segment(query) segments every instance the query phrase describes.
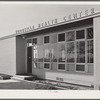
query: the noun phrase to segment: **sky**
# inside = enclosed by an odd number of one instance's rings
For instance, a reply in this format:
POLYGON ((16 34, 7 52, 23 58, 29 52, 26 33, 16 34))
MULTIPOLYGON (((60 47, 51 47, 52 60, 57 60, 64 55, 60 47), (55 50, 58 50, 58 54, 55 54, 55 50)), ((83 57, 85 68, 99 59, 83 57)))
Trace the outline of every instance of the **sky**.
POLYGON ((9 3, 5 2, 0 2, 0 37, 6 36, 8 35, 15 34, 16 30, 22 29, 30 26, 39 24, 43 22, 51 20, 56 18, 59 19, 69 14, 75 13, 75 12, 77 13, 81 11, 85 11, 87 9, 95 8, 95 12, 100 12, 100 3, 95 5, 96 4, 85 4, 81 3, 83 4, 79 4, 75 3, 77 4, 71 3, 70 4, 64 3, 33 3, 35 2, 30 3, 26 2, 27 3, 23 2, 18 2, 20 3, 12 2, 14 3, 8 2, 9 3))

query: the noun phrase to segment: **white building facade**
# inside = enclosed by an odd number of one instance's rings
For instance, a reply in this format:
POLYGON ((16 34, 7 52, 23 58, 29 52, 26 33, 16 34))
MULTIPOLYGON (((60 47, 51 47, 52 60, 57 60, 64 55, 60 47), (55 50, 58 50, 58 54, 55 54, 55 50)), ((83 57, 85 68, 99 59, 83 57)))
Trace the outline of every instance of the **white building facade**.
POLYGON ((75 14, 74 18, 67 21, 66 20, 67 17, 64 17, 65 22, 59 23, 55 20, 52 21, 52 25, 50 25, 50 22, 45 23, 45 26, 44 26, 40 24, 39 28, 35 29, 31 27, 27 29, 26 30, 32 30, 25 32, 25 30, 26 29, 21 30, 17 30, 15 34, 8 36, 0 38, 0 72, 3 73, 12 75, 19 74, 32 73, 30 74, 36 75, 40 78, 70 83, 88 86, 94 86, 94 89, 99 89, 100 87, 100 49, 100 41, 99 43, 100 35, 100 14, 98 13, 91 12, 90 16, 86 13, 88 15, 84 16, 80 15, 79 19, 75 14))

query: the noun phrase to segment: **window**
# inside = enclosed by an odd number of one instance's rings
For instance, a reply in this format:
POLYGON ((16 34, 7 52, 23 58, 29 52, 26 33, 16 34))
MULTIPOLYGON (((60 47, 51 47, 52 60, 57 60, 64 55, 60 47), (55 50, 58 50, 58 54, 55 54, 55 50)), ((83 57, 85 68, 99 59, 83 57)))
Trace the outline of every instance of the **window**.
POLYGON ((32 39, 28 39, 27 42, 27 46, 32 46, 32 39))
POLYGON ((65 62, 66 58, 66 56, 65 51, 66 53, 65 48, 65 44, 63 43, 59 44, 58 45, 58 61, 61 62, 65 62))
POLYGON ((88 28, 87 31, 87 63, 93 63, 93 28, 88 28))
POLYGON ((58 56, 57 48, 57 44, 52 44, 51 47, 51 61, 53 62, 57 62, 57 54, 58 56))
POLYGON ((76 31, 76 39, 84 39, 85 37, 85 31, 83 30, 79 30, 81 31, 76 31))
POLYGON ((33 45, 36 44, 37 44, 37 38, 34 38, 33 41, 33 45))
POLYGON ((65 70, 65 64, 58 64, 58 70, 65 70))
POLYGON ((85 63, 85 41, 80 41, 76 42, 77 55, 77 63, 85 63))
POLYGON ((38 62, 43 62, 43 56, 44 52, 43 49, 43 45, 40 45, 38 48, 38 54, 39 52, 38 57, 38 62))
POLYGON ((44 43, 50 43, 50 37, 49 36, 45 36, 44 39, 44 43))
POLYGON ((89 40, 91 41, 87 41, 87 62, 89 63, 93 63, 93 40, 89 40))
POLYGON ((39 69, 43 69, 43 63, 38 63, 37 66, 39 69))
POLYGON ((50 50, 50 45, 46 45, 44 48, 44 62, 50 62, 51 55, 50 50))
POLYGON ((34 46, 33 47, 33 61, 36 62, 37 62, 38 58, 38 46, 36 45, 34 46))
POLYGON ((37 62, 33 62, 33 68, 37 68, 38 66, 37 67, 37 62))
POLYGON ((66 40, 69 41, 74 41, 75 39, 75 35, 74 31, 69 31, 71 32, 67 32, 66 35, 66 40))
POLYGON ((50 69, 50 64, 48 63, 44 63, 44 68, 46 69, 50 69))
POLYGON ((76 65, 76 71, 85 71, 85 65, 76 65))
POLYGON ((72 73, 76 71, 76 73, 81 72, 93 72, 93 68, 94 54, 94 49, 93 51, 94 46, 93 41, 94 43, 93 36, 93 28, 91 27, 87 27, 89 28, 77 29, 68 31, 65 33, 63 32, 59 34, 60 33, 52 33, 50 34, 33 37, 33 39, 29 39, 27 40, 27 44, 28 46, 32 46, 33 50, 32 54, 33 56, 32 63, 34 67, 34 68, 49 69, 52 71, 63 71, 72 72, 72 73), (33 43, 33 47, 32 45, 33 43))
POLYGON ((93 28, 88 28, 87 31, 87 39, 93 39, 93 28))
POLYGON ((68 63, 72 63, 75 62, 75 47, 74 42, 70 42, 72 43, 67 43, 67 61, 68 63))
POLYGON ((64 41, 65 41, 65 33, 61 33, 63 34, 58 34, 58 40, 59 42, 64 41))

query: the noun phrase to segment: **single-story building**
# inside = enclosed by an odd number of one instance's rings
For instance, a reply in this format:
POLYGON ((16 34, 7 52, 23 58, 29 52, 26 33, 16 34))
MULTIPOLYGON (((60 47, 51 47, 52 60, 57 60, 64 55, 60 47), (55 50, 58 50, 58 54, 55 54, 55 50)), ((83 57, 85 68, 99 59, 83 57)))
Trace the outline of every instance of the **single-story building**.
POLYGON ((40 24, 38 24, 38 28, 35 29, 34 26, 20 30, 17 30, 15 34, 3 37, 0 38, 0 73, 3 73, 12 75, 30 73, 34 75, 36 75, 40 78, 53 80, 70 83, 88 86, 94 86, 94 89, 99 89, 100 87, 100 35, 100 13, 94 13, 92 8, 91 13, 92 14, 87 14, 86 10, 85 13, 87 15, 81 16, 82 12, 81 12, 79 17, 76 13, 72 19, 71 20, 71 16, 72 15, 68 16, 69 19, 67 20, 67 16, 66 15, 63 19, 64 21, 59 23, 58 21, 57 23, 57 19, 40 24))

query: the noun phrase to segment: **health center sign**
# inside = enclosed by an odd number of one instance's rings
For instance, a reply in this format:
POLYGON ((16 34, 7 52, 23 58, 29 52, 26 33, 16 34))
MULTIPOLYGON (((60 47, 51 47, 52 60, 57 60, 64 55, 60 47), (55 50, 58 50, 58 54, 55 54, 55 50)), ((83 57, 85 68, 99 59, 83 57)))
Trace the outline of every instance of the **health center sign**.
POLYGON ((79 13, 75 13, 67 15, 61 18, 61 20, 60 20, 56 18, 57 19, 52 19, 52 20, 41 23, 37 24, 38 25, 33 25, 22 29, 16 30, 16 34, 21 34, 25 33, 32 32, 36 29, 46 28, 47 27, 58 24, 62 22, 70 21, 76 19, 88 16, 94 14, 95 12, 94 8, 89 9, 91 10, 80 11, 79 13))

